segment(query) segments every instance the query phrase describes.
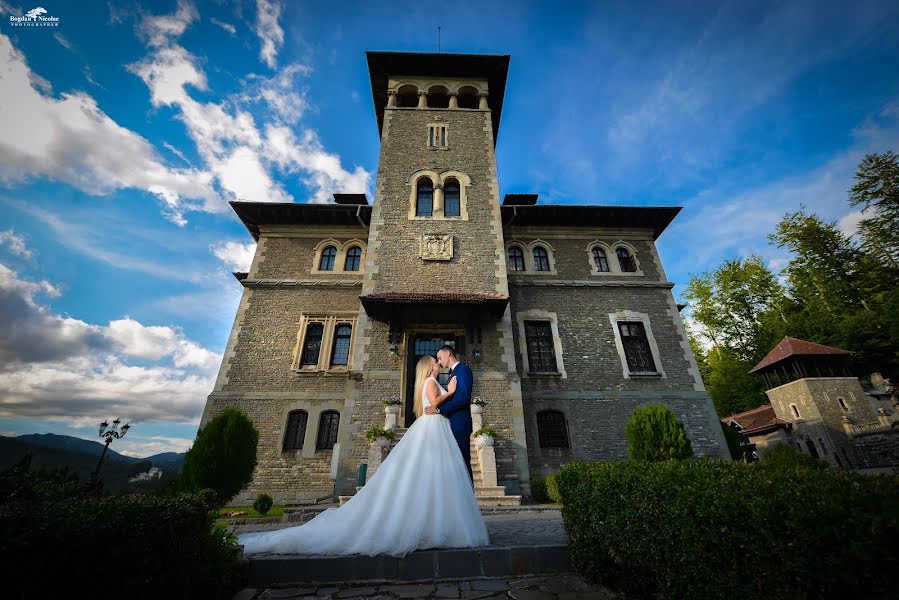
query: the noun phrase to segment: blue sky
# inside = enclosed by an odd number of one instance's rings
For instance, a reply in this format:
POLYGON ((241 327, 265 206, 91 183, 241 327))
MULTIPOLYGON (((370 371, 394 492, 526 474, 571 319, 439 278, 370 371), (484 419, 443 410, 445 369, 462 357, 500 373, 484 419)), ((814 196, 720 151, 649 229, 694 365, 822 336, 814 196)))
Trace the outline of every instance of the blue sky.
POLYGON ((229 272, 246 267, 253 242, 226 204, 228 199, 323 202, 335 191, 372 193, 378 157, 378 141, 364 54, 366 50, 435 51, 441 25, 443 51, 512 55, 496 159, 502 192, 537 192, 544 203, 675 205, 685 208, 658 243, 669 277, 681 293, 690 274, 711 268, 727 258, 759 253, 776 269, 788 258, 764 238, 783 214, 803 204, 851 232, 859 217, 845 201, 855 167, 865 153, 899 148, 899 4, 892 2, 424 2, 153 1, 143 2, 40 2, 58 27, 14 27, 9 19, 37 6, 0 1, 0 321, 0 435, 53 431, 93 439, 97 421, 119 416, 135 425, 116 449, 138 456, 189 447, 221 358, 241 290, 229 272))

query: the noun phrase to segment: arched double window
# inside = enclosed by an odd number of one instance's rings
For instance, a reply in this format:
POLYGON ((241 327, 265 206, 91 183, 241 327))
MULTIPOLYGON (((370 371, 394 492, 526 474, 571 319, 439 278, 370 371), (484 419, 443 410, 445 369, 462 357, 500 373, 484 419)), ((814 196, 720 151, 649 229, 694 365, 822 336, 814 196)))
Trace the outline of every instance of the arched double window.
POLYGON ((433 196, 434 188, 433 183, 429 177, 422 177, 417 181, 416 204, 416 216, 425 217, 430 217, 433 213, 433 196))
POLYGON ((328 246, 322 251, 319 269, 321 271, 333 271, 335 266, 335 262, 337 254, 337 249, 333 246, 328 246))
POLYGON ((321 413, 316 446, 316 450, 332 449, 337 441, 340 417, 339 412, 330 410, 321 413))
POLYGON ((622 272, 636 272, 637 268, 636 261, 627 248, 623 247, 618 247, 616 250, 616 254, 618 258, 620 267, 622 272))
POLYGON ((282 449, 285 451, 303 448, 308 418, 308 413, 302 409, 289 412, 283 445, 282 449))
POLYGON ((543 246, 536 246, 533 250, 534 267, 535 271, 542 272, 546 272, 550 271, 548 252, 543 246))
POLYGON ((461 195, 459 182, 455 179, 447 179, 444 185, 444 216, 449 217, 457 217, 461 216, 461 195))
POLYGON ((537 413, 537 423, 539 443, 540 448, 558 448, 567 449, 570 447, 564 413, 557 410, 544 410, 537 413))
POLYGON ((508 250, 508 258, 511 271, 524 272, 525 270, 524 254, 522 249, 517 246, 511 246, 508 250))
POLYGON ((346 271, 359 271, 361 267, 361 261, 362 251, 360 247, 354 246, 347 251, 344 269, 346 271))
POLYGON ((600 272, 609 272, 610 269, 605 250, 599 247, 594 247, 592 250, 592 257, 596 270, 600 272))

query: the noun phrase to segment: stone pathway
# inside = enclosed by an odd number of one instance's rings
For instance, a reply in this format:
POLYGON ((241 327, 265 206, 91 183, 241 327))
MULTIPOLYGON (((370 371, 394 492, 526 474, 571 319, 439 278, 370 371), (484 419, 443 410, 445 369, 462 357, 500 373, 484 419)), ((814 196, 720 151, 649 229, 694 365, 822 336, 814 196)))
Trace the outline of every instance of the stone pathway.
POLYGON ((374 583, 349 583, 341 585, 269 588, 264 590, 244 589, 234 596, 232 600, 334 600, 343 599, 366 600, 419 599, 450 600, 501 599, 524 600, 610 600, 623 598, 608 588, 591 586, 575 574, 567 573, 555 576, 544 576, 508 579, 448 580, 410 584, 374 583))

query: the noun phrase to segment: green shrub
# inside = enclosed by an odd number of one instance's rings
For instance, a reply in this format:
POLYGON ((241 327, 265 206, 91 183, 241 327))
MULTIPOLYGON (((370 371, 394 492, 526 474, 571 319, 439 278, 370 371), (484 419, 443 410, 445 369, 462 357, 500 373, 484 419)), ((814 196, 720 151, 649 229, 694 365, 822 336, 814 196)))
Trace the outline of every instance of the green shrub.
POLYGON ((645 409, 637 406, 625 427, 628 455, 633 460, 654 461, 689 458, 693 456, 692 446, 686 435, 683 425, 668 408, 661 404, 647 406, 645 409))
POLYGON ((563 502, 559 491, 557 477, 558 473, 546 477, 546 490, 550 501, 559 504, 563 502))
POLYGON ((202 498, 192 495, 125 494, 87 497, 75 495, 75 489, 65 474, 36 472, 21 463, 0 473, 0 553, 4 558, 4 590, 7 598, 28 598, 63 593, 67 597, 86 597, 111 584, 119 594, 128 598, 224 598, 233 594, 238 556, 236 538, 225 530, 214 526, 215 516, 202 498))
POLYGON ((263 515, 267 514, 273 505, 274 503, 273 499, 270 495, 263 493, 258 495, 253 504, 253 509, 259 513, 263 515))
POLYGON ((395 432, 391 429, 383 429, 379 427, 375 426, 368 430, 365 434, 366 439, 372 442, 376 441, 380 436, 389 440, 395 440, 395 432))
POLYGON ((182 491, 194 492, 204 488, 212 489, 217 493, 220 505, 226 502, 244 488, 250 482, 256 463, 258 433, 249 418, 242 411, 229 407, 211 420, 199 431, 192 447, 186 454, 180 479, 182 491))
POLYGON ((498 432, 494 428, 490 427, 483 427, 478 430, 472 433, 472 437, 477 437, 482 435, 489 436, 496 438, 498 437, 498 432))
POLYGON ((819 470, 829 468, 828 462, 803 453, 794 447, 787 444, 777 444, 765 453, 760 463, 763 467, 771 469, 794 469, 794 468, 819 470))
POLYGON ((546 478, 542 477, 533 477, 530 482, 531 498, 534 502, 543 503, 549 503, 549 498, 547 494, 546 483, 546 478))
POLYGON ((892 476, 867 476, 829 469, 774 469, 752 464, 707 459, 691 461, 584 463, 566 465, 556 476, 563 500, 562 514, 574 568, 583 575, 637 596, 660 598, 764 598, 781 599, 794 598, 895 597, 895 576, 899 563, 899 478, 892 476))

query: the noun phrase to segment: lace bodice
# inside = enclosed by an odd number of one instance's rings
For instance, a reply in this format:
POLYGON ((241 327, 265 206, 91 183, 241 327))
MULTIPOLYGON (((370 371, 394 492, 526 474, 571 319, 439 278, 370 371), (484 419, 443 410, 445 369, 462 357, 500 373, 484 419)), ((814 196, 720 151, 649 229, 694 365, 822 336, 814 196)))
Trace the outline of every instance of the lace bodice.
POLYGON ((427 384, 428 380, 434 380, 437 385, 438 389, 438 396, 446 393, 446 389, 442 387, 436 379, 432 376, 425 379, 425 381, 422 387, 422 410, 426 409, 430 404, 427 394, 427 384))

